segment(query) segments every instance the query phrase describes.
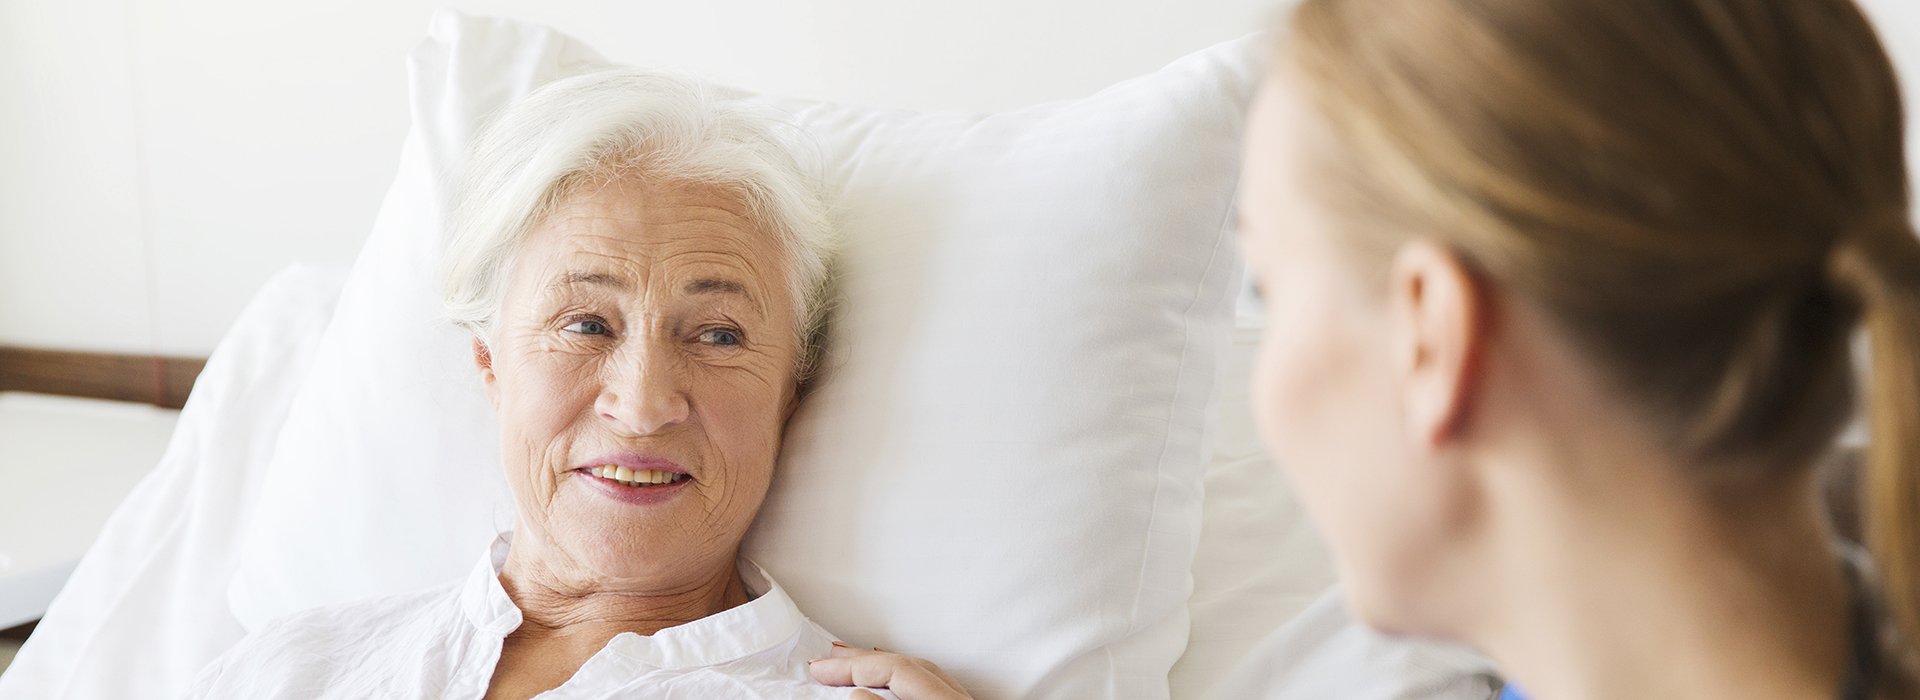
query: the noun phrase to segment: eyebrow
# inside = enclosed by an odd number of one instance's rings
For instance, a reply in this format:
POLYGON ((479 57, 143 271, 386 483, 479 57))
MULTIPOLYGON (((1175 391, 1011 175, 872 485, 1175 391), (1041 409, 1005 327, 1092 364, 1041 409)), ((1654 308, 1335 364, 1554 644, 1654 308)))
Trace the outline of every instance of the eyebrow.
POLYGON ((559 289, 579 285, 590 285, 610 287, 619 290, 630 290, 633 286, 629 279, 615 274, 576 271, 566 273, 562 275, 549 285, 550 289, 559 289))
POLYGON ((688 281, 682 287, 682 293, 689 295, 734 295, 744 300, 757 311, 762 310, 761 302, 741 282, 723 278, 697 278, 688 281))
POLYGON ((682 288, 683 293, 690 294, 734 294, 750 297, 744 285, 732 280, 712 278, 701 278, 688 281, 682 288))

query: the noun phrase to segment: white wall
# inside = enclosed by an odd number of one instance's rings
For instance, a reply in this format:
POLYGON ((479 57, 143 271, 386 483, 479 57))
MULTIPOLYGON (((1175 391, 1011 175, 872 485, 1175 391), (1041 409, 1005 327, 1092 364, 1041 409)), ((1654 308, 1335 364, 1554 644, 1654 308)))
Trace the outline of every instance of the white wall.
MULTIPOLYGON (((0 0, 0 335, 0 344, 200 354, 210 350, 255 289, 280 267, 296 260, 349 263, 365 236, 395 164, 406 126, 404 55, 421 37, 430 12, 448 0, 260 2, 256 0, 0 0)), ((1124 0, 909 2, 894 0, 476 1, 456 3, 462 10, 541 21, 586 40, 614 60, 690 70, 741 87, 902 107, 988 110, 1080 95, 1263 25, 1270 0, 1124 0)))
MULTIPOLYGON (((440 0, 0 0, 0 344, 199 354, 208 352, 257 286, 280 267, 296 260, 349 263, 364 237, 390 176, 406 127, 404 57, 440 0)), ((938 2, 895 0, 524 0, 474 0, 455 4, 468 12, 509 15, 550 24, 589 41, 614 60, 691 70, 741 87, 910 108, 994 109, 1080 95, 1263 25, 1279 0, 977 0, 938 2)), ((1868 0, 1909 74, 1920 73, 1920 5, 1913 0, 1868 0)))

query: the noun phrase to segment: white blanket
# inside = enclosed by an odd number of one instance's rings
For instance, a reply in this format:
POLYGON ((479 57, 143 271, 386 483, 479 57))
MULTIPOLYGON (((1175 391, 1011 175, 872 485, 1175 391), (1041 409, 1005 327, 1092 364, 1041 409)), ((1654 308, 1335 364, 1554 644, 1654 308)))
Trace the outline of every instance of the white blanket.
POLYGON ((236 564, 237 540, 246 523, 250 504, 293 391, 301 379, 344 278, 344 270, 295 265, 276 276, 250 304, 212 355, 195 388, 162 460, 112 516, 24 647, 0 679, 0 698, 123 698, 172 697, 184 692, 196 673, 244 634, 228 608, 226 590, 236 564))

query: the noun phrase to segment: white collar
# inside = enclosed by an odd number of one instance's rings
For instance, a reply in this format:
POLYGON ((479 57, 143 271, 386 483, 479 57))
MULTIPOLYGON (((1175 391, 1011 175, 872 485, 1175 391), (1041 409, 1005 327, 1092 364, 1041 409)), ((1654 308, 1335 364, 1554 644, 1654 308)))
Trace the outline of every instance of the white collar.
MULTIPOLYGON (((710 616, 658 631, 649 637, 626 631, 613 637, 600 654, 613 653, 650 668, 673 669, 719 665, 770 649, 790 639, 803 626, 805 618, 781 587, 757 565, 741 557, 738 566, 749 594, 756 596, 749 602, 710 616)), ((519 627, 523 617, 498 579, 509 549, 512 532, 501 533, 488 548, 460 591, 460 606, 469 622, 483 633, 503 638, 519 627)))

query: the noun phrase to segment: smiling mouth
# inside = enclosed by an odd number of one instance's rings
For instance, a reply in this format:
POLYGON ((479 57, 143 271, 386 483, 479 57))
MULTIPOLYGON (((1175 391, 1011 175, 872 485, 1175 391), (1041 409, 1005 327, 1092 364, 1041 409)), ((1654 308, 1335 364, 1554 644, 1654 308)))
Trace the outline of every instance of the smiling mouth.
POLYGON ((639 488, 668 486, 689 479, 687 474, 667 471, 647 469, 634 470, 613 465, 602 465, 581 470, 595 477, 607 480, 622 486, 639 488))

